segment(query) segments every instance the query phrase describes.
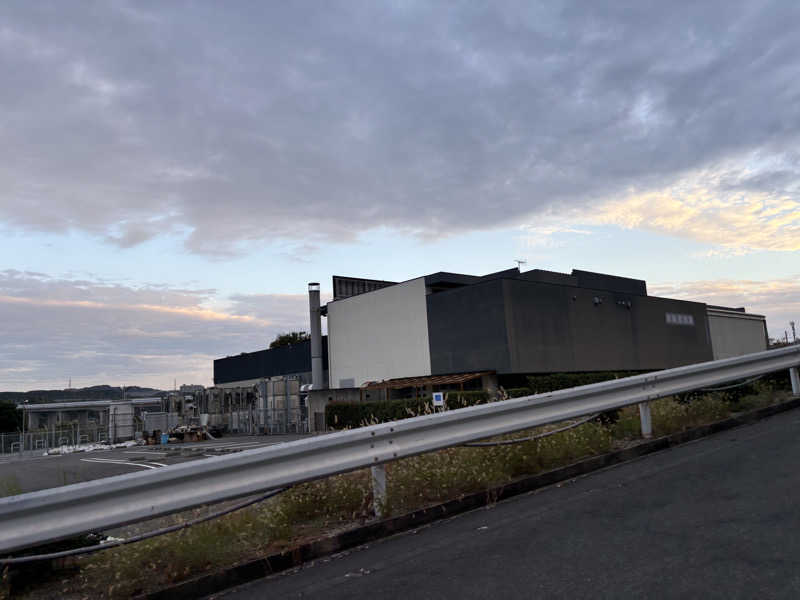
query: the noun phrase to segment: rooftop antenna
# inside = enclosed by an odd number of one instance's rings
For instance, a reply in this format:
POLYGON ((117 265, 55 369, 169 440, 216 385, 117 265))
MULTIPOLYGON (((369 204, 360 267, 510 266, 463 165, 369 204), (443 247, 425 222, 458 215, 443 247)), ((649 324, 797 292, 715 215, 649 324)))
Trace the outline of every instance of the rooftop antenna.
POLYGON ((527 260, 519 259, 515 259, 514 261, 515 263, 516 261, 518 270, 521 270, 522 265, 523 265, 527 264, 527 260))

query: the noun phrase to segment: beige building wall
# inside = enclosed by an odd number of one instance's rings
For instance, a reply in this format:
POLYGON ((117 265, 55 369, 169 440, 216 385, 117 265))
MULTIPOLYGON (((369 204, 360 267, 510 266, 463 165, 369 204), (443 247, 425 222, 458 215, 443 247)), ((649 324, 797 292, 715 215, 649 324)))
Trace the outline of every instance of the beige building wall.
POLYGON ((767 350, 766 322, 763 316, 732 311, 708 308, 709 331, 711 339, 714 360, 737 356, 767 350))
POLYGON ((431 369, 425 287, 425 278, 421 277, 410 281, 329 303, 327 307, 330 381, 331 388, 344 388, 359 387, 368 381, 379 381, 392 378, 431 375, 431 369))

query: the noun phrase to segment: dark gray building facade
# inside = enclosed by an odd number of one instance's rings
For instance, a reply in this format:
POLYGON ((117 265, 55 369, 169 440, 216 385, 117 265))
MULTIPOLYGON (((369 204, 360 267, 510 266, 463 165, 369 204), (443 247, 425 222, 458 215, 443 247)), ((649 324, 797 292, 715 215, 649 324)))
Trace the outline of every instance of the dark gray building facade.
POLYGON ((369 383, 396 379, 492 371, 499 376, 567 372, 613 371, 653 371, 766 349, 765 318, 737 310, 708 307, 705 303, 649 296, 644 280, 579 270, 567 274, 540 270, 521 272, 515 268, 483 276, 441 272, 394 284, 380 280, 380 288, 335 299, 326 306, 330 344, 330 387, 335 388, 359 388, 369 383))
POLYGON ((627 371, 660 369, 711 360, 713 356, 705 304, 647 296, 645 281, 575 270, 569 275, 536 270, 521 274, 516 269, 476 279, 464 285, 441 290, 441 280, 452 281, 448 273, 428 276, 431 292, 426 297, 432 374, 493 370, 500 374, 622 370, 627 371))
MULTIPOLYGON (((213 377, 215 385, 228 384, 236 382, 248 381, 281 376, 299 376, 303 383, 310 383, 311 363, 311 344, 309 339, 294 344, 221 358, 213 361, 213 377)), ((322 337, 323 364, 327 365, 328 339, 326 335, 322 337)))

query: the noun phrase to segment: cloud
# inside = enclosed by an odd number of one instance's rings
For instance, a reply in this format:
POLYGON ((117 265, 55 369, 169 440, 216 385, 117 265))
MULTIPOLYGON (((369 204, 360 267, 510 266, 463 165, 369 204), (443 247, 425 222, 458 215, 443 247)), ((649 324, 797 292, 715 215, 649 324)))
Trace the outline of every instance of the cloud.
POLYGON ((771 280, 726 280, 682 282, 648 284, 648 291, 652 295, 699 301, 709 304, 736 307, 745 306, 748 312, 766 315, 770 337, 783 338, 784 331, 789 329, 789 322, 794 321, 800 328, 800 275, 791 277, 771 280))
POLYGON ((800 197, 796 193, 796 182, 787 180, 785 172, 763 171, 756 175, 736 165, 729 164, 723 167, 692 172, 666 188, 643 191, 634 190, 621 199, 605 202, 589 220, 596 223, 613 224, 628 228, 645 229, 714 244, 729 254, 742 254, 756 250, 789 251, 800 251, 800 197))
POLYGON ((289 330, 308 329, 307 296, 278 296, 240 297, 231 301, 217 296, 216 290, 193 290, 154 285, 136 287, 88 279, 74 280, 12 270, 0 271, 0 329, 3 333, 0 349, 0 389, 24 389, 65 386, 71 376, 74 385, 113 384, 135 384, 169 388, 174 380, 211 384, 213 358, 264 348, 277 334, 289 330))
MULTIPOLYGON (((538 249, 545 248, 549 249, 561 247, 565 245, 565 241, 557 239, 564 234, 581 235, 590 235, 593 233, 586 229, 580 229, 565 223, 563 217, 559 219, 546 218, 537 220, 536 224, 527 224, 520 227, 521 235, 521 241, 526 248, 531 249, 538 249)), ((581 220, 579 216, 577 220, 581 220)))
POLYGON ((18 230, 83 232, 128 248, 160 235, 182 235, 188 251, 223 258, 244 250, 252 241, 299 240, 311 244, 351 240, 363 231, 383 227, 418 236, 520 225, 544 213, 576 211, 585 218, 604 205, 608 221, 690 236, 724 246, 745 227, 768 225, 766 235, 751 234, 737 248, 795 249, 797 222, 785 214, 767 214, 781 202, 797 202, 797 159, 800 80, 795 76, 800 6, 785 2, 750 3, 719 1, 677 7, 670 3, 573 2, 464 4, 370 3, 251 5, 234 10, 218 3, 104 3, 81 7, 66 4, 6 3, 0 6, 0 133, 0 222, 18 230), (752 217, 735 219, 728 214, 766 202, 771 206, 752 217), (703 173, 727 172, 710 186, 703 173), (709 210, 696 198, 715 199, 709 210))

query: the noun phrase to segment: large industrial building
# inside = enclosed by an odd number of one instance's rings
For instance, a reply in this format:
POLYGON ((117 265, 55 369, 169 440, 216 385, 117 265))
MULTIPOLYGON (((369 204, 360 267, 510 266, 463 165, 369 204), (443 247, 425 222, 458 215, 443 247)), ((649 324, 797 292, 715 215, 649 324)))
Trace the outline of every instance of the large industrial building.
POLYGON ((323 307, 319 306, 319 284, 309 284, 312 340, 284 349, 267 350, 218 360, 214 363, 215 386, 252 389, 259 407, 269 407, 269 392, 258 388, 276 377, 297 379, 300 387, 296 406, 305 409, 312 430, 321 426, 326 401, 365 399, 365 390, 445 387, 470 381, 489 389, 531 374, 559 372, 614 371, 650 371, 765 350, 768 344, 764 316, 749 314, 742 308, 713 307, 703 303, 648 296, 646 281, 578 270, 568 274, 547 271, 511 269, 483 276, 439 272, 399 283, 333 276, 334 299, 323 307), (320 317, 327 316, 328 337, 321 337, 320 317))
POLYGON ((764 317, 745 313, 743 309, 726 309, 701 303, 648 296, 645 281, 576 270, 569 274, 535 270, 523 273, 513 269, 480 277, 441 272, 347 297, 335 297, 327 306, 331 388, 359 387, 370 381, 407 377, 491 370, 499 375, 559 372, 612 371, 651 371, 766 349, 767 340, 764 317))

